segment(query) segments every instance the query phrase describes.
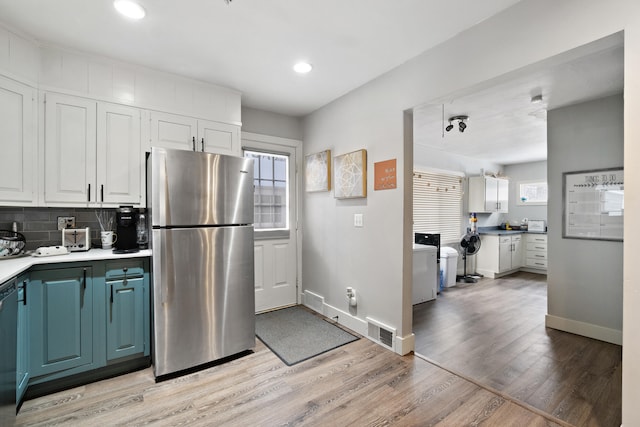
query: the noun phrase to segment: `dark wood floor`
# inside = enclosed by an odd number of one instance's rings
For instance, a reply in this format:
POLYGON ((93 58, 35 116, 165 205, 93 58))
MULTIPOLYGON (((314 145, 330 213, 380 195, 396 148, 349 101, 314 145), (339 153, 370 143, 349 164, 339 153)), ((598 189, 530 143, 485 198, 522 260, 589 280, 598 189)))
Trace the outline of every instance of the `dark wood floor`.
POLYGON ((453 426, 565 426, 475 384, 412 355, 402 357, 364 338, 293 366, 289 368, 259 341, 255 353, 228 363, 157 384, 153 380, 152 370, 148 369, 42 397, 25 402, 17 419, 17 426, 57 425, 98 426, 124 425, 255 426, 453 426))
POLYGON ((615 345, 551 329, 544 327, 544 318, 547 310, 546 289, 546 276, 529 273, 518 273, 498 279, 483 279, 476 284, 459 284, 455 287, 445 289, 436 300, 414 306, 414 331, 416 335, 416 352, 446 368, 463 375, 576 426, 620 426, 621 420, 622 348, 615 345))

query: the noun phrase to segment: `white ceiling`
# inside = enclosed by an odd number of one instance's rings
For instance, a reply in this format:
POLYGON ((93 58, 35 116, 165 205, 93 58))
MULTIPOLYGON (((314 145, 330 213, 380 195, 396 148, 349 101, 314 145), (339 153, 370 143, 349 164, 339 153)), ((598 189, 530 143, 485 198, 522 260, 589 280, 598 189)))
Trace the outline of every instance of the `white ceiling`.
POLYGON ((300 117, 309 113, 519 1, 517 0, 347 0, 232 0, 229 4, 224 0, 140 0, 148 16, 138 23, 125 19, 116 13, 110 0, 0 0, 0 21, 16 31, 41 41, 174 73, 235 89, 243 93, 242 105, 300 117), (292 65, 303 58, 315 66, 310 74, 302 76, 292 72, 292 65))
MULTIPOLYGON (((242 91, 242 105, 294 116, 304 116, 466 29, 515 4, 520 0, 384 0, 230 0, 139 0, 148 13, 144 20, 136 22, 118 16, 110 0, 0 0, 0 22, 15 31, 41 42, 70 48, 185 76, 242 91), (309 75, 296 75, 291 66, 299 60, 307 60, 315 66, 309 75)), ((613 48, 611 44, 586 55, 569 55, 570 59, 548 66, 531 68, 429 103, 414 109, 414 139, 416 144, 501 164, 510 164, 546 159, 546 110, 621 92, 623 87, 623 51, 620 40, 613 48), (462 134, 455 129, 443 135, 443 105, 446 126, 448 117, 463 114, 470 116, 467 130, 462 134), (531 104, 530 97, 543 94, 543 104, 531 104)))
POLYGON ((440 99, 414 109, 414 143, 439 150, 506 165, 547 159, 546 111, 610 95, 623 93, 623 53, 622 38, 615 35, 584 48, 589 53, 585 55, 574 52, 566 53, 565 58, 554 58, 551 64, 537 64, 524 70, 520 70, 513 76, 504 76, 478 90, 471 89, 462 93, 440 99), (457 115, 469 115, 468 126, 464 133, 459 133, 457 125, 449 132, 443 131, 443 108, 444 112, 444 126, 448 125, 448 118, 457 115), (542 94, 544 100, 540 103, 531 103, 531 97, 542 94))

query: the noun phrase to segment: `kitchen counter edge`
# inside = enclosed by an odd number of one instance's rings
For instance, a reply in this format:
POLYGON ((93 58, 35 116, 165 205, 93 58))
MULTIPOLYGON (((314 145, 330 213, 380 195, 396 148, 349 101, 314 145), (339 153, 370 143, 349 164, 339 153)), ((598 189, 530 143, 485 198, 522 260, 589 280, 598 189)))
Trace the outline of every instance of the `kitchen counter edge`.
POLYGON ((523 230, 490 230, 486 231, 482 230, 484 231, 478 231, 478 234, 483 235, 503 235, 524 234, 547 234, 547 232, 538 232, 523 230))
POLYGON ((9 280, 36 265, 56 264, 61 263, 108 260, 147 257, 151 257, 152 251, 148 249, 133 253, 117 254, 111 250, 105 249, 92 249, 85 252, 74 252, 64 255, 60 255, 44 257, 25 256, 11 259, 0 260, 0 284, 9 280))

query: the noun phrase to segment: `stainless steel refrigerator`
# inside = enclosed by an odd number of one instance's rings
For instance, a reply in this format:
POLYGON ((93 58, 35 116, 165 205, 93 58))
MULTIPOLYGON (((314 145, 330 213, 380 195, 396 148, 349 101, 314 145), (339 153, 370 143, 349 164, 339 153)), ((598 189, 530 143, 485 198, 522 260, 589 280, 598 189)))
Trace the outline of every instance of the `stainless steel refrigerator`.
POLYGON ((153 253, 153 355, 154 373, 157 378, 240 353, 255 347, 255 323, 253 209, 253 159, 153 147, 147 161, 147 196, 151 219, 151 246, 153 253))

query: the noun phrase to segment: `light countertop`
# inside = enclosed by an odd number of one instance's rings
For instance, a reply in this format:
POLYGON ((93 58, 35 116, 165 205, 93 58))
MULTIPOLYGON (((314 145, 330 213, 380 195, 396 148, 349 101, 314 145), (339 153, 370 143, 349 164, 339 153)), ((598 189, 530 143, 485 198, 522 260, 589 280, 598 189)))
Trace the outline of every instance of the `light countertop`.
POLYGON ((0 259, 0 284, 27 270, 35 265, 50 264, 72 262, 94 261, 116 259, 148 257, 152 256, 152 251, 149 249, 133 253, 121 254, 114 254, 112 250, 104 249, 90 249, 89 251, 81 252, 72 252, 68 254, 44 257, 37 257, 26 255, 21 257, 6 259, 0 259))

